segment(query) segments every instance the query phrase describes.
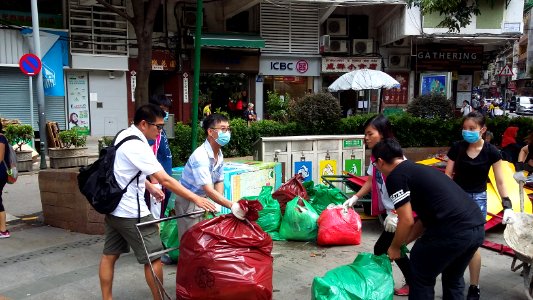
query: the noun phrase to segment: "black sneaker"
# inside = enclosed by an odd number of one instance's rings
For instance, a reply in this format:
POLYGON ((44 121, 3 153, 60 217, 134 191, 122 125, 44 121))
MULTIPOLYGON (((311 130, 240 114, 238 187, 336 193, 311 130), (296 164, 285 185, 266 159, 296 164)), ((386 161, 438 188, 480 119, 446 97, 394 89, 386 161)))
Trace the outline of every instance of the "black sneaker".
POLYGON ((468 293, 466 299, 469 300, 479 300, 480 298, 480 291, 479 286, 474 285, 470 285, 468 291, 468 293))

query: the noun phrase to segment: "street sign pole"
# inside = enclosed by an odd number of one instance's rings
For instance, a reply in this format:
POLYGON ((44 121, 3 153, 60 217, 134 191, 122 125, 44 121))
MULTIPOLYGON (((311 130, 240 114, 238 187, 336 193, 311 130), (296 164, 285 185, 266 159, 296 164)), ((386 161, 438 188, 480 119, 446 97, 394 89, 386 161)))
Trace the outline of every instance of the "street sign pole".
POLYGON ((197 0, 196 28, 195 34, 194 55, 194 84, 193 88, 192 109, 192 140, 191 147, 193 152, 196 148, 197 144, 198 130, 198 113, 199 91, 200 69, 201 43, 201 31, 203 23, 203 0, 197 0))
MULTIPOLYGON (((39 121, 40 149, 40 157, 41 155, 40 169, 46 169, 47 167, 46 161, 47 143, 45 108, 44 90, 43 81, 43 72, 39 72, 37 75, 37 84, 38 107, 39 121)), ((41 53, 39 32, 40 32, 39 26, 39 22, 37 0, 31 0, 32 25, 33 29, 33 38, 35 55, 42 59, 41 53)))

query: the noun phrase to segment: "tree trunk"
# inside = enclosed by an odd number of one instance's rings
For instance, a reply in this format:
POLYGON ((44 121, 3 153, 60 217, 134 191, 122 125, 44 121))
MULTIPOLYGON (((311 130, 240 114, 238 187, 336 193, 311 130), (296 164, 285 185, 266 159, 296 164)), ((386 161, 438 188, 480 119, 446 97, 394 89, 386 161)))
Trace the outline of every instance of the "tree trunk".
POLYGON ((143 105, 148 104, 149 100, 149 78, 151 70, 152 44, 151 36, 147 37, 137 35, 138 45, 138 58, 137 83, 135 93, 135 105, 136 109, 143 105))

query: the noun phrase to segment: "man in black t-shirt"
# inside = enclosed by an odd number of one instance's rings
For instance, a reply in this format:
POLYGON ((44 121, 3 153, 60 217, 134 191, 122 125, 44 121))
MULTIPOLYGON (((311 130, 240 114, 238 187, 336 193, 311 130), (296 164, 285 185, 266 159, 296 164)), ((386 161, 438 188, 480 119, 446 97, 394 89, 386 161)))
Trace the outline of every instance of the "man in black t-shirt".
POLYGON ((392 261, 400 257, 400 247, 417 239, 411 250, 411 262, 412 276, 410 287, 409 299, 434 299, 434 288, 437 276, 442 273, 442 281, 443 299, 464 299, 464 283, 463 274, 474 253, 484 240, 484 220, 479 208, 457 184, 449 179, 445 174, 434 168, 414 163, 404 159, 403 152, 398 142, 393 139, 386 139, 374 146, 371 153, 375 158, 374 166, 386 176, 386 187, 398 213, 398 224, 394 239, 387 253, 392 261), (417 215, 417 221, 413 217, 413 210, 417 215))

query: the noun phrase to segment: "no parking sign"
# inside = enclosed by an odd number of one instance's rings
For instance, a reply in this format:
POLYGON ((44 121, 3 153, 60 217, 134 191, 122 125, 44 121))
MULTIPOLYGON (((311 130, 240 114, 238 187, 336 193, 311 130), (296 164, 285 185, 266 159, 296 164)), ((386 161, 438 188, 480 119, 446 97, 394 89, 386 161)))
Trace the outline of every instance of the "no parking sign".
POLYGON ((19 61, 19 67, 21 71, 25 74, 29 76, 33 76, 38 74, 41 70, 42 63, 39 57, 33 54, 29 53, 22 56, 19 61))

